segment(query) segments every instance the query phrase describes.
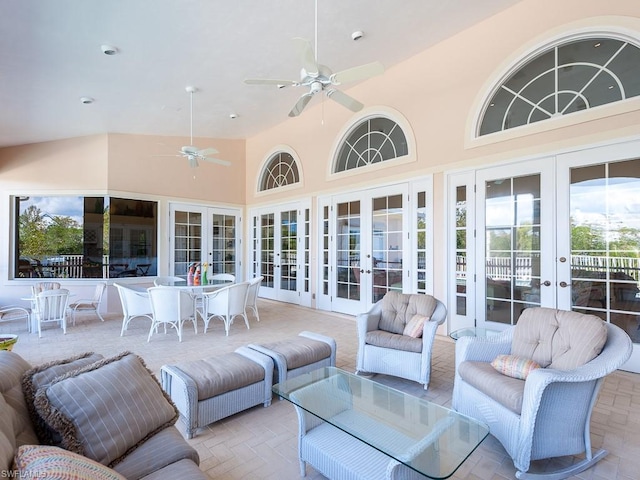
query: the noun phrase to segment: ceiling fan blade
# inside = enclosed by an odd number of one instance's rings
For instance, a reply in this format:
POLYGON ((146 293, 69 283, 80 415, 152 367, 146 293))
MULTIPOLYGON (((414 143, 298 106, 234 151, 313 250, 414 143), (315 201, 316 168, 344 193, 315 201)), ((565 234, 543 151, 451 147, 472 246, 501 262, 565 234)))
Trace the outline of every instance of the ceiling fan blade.
POLYGON ((339 90, 334 89, 330 89, 326 91, 326 95, 331 99, 342 105, 350 110, 354 112, 358 112, 362 109, 364 105, 358 101, 348 95, 344 93, 339 90))
POLYGON ((314 51, 310 43, 307 39, 297 37, 293 39, 295 43, 297 52, 300 56, 302 65, 308 76, 313 77, 317 77, 319 74, 319 68, 317 64, 315 56, 314 51))
POLYGON ((218 164, 224 166, 229 166, 232 164, 229 161, 216 158, 208 157, 201 157, 202 160, 218 164))
POLYGON ((302 112, 313 96, 313 93, 306 93, 301 96, 296 103, 289 113, 289 117, 295 117, 301 114, 302 112))
POLYGON ((215 154, 219 153, 220 152, 216 149, 212 147, 208 147, 210 148, 207 148, 200 150, 197 151, 197 155, 200 156, 204 157, 208 155, 215 154))
POLYGON ((295 86, 299 84, 298 82, 290 80, 276 79, 245 79, 243 83, 250 85, 265 85, 288 86, 295 86))
POLYGON ((332 84, 337 85, 344 83, 362 80, 384 73, 384 67, 379 61, 370 63, 354 67, 335 73, 330 76, 330 80, 332 84))

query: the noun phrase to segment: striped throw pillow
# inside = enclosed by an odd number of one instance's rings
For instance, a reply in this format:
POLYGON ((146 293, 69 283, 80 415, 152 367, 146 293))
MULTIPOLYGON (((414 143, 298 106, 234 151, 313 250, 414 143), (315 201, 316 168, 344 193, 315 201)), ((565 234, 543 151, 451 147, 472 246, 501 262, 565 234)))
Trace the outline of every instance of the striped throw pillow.
POLYGON ((430 317, 425 315, 415 314, 406 325, 403 332, 403 335, 412 336, 410 337, 417 338, 422 337, 423 330, 425 322, 429 321, 430 317))
POLYGON ((541 368, 539 364, 532 360, 520 356, 503 354, 497 356, 490 364, 499 372, 507 376, 523 380, 526 379, 530 372, 538 368, 541 368))
POLYGON ((127 480, 123 476, 102 464, 85 457, 55 446, 23 445, 18 448, 15 456, 16 478, 41 478, 61 480, 127 480))

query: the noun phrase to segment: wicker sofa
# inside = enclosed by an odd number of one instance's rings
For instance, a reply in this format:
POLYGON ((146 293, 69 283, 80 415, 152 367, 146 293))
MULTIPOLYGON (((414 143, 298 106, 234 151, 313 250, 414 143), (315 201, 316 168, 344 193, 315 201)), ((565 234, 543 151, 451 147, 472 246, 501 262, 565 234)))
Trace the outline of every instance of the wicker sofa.
POLYGON ((177 418, 176 409, 164 394, 159 384, 139 357, 127 352, 113 358, 103 359, 99 355, 87 354, 34 368, 15 352, 0 351, 0 476, 9 475, 21 478, 63 478, 83 478, 116 480, 129 479, 157 480, 171 478, 186 480, 200 480, 210 478, 198 468, 199 455, 185 440, 173 424, 177 418))

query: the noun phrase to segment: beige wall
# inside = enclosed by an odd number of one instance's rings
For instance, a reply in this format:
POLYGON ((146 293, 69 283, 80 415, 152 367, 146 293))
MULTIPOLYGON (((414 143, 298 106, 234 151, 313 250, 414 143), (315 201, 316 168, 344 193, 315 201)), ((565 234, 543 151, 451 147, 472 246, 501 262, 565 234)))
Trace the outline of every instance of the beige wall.
POLYGON ((108 155, 106 134, 71 139, 0 149, 0 184, 4 193, 16 188, 22 194, 32 191, 76 190, 80 188, 103 190, 107 188, 108 155))
POLYGON ((0 149, 0 184, 5 192, 15 187, 22 193, 64 193, 100 191, 114 191, 188 199, 196 201, 243 205, 245 201, 244 185, 246 173, 244 160, 245 140, 193 139, 197 145, 215 146, 220 152, 217 157, 231 162, 231 166, 227 167, 207 162, 200 162, 200 166, 194 169, 188 168, 186 159, 172 156, 160 157, 155 155, 171 154, 190 142, 189 138, 112 134, 92 136, 0 149))
POLYGON ((178 151, 182 145, 189 145, 189 138, 110 134, 108 138, 108 156, 109 160, 108 181, 108 189, 190 199, 194 201, 213 202, 226 204, 243 205, 245 201, 244 181, 246 174, 244 158, 245 154, 245 141, 203 138, 194 138, 194 144, 203 148, 214 147, 220 152, 215 157, 230 161, 229 167, 202 161, 197 168, 189 168, 187 159, 180 157, 155 155, 171 155, 178 151))
MULTIPOLYGON (((314 98, 301 116, 287 121, 247 140, 247 205, 259 204, 297 195, 295 191, 269 195, 256 195, 255 181, 267 153, 277 144, 288 145, 298 154, 304 179, 304 194, 316 195, 328 191, 352 189, 354 185, 380 183, 382 179, 407 178, 424 173, 431 173, 470 164, 477 165, 543 153, 635 134, 640 120, 640 100, 632 100, 623 107, 611 105, 578 116, 557 119, 515 132, 493 136, 492 143, 471 141, 470 127, 489 89, 509 65, 529 51, 563 32, 576 31, 592 26, 618 26, 640 37, 640 2, 633 0, 618 0, 604 3, 590 0, 525 0, 513 7, 422 53, 370 80, 347 91, 367 106, 363 112, 354 114, 328 99, 314 98), (396 110, 407 120, 415 137, 415 162, 370 173, 361 172, 356 179, 349 177, 330 179, 327 174, 337 140, 342 132, 369 111, 386 109, 396 110)), ((289 106, 283 104, 283 120, 289 106)))

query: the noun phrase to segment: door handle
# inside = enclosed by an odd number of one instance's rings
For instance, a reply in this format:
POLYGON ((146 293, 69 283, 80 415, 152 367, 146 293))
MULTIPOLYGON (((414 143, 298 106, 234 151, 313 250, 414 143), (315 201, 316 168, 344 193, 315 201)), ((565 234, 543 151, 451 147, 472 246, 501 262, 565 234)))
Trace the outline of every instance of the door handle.
POLYGON ((369 274, 371 273, 371 270, 366 270, 366 273, 369 274))
POLYGON ((560 287, 565 288, 572 285, 570 284, 572 283, 566 283, 568 282, 561 281, 559 284, 560 287))
POLYGON ((548 280, 545 281, 541 284, 544 286, 551 286, 551 282, 548 280))
POLYGON ((360 269, 360 273, 364 273, 366 271, 364 269, 360 269))

